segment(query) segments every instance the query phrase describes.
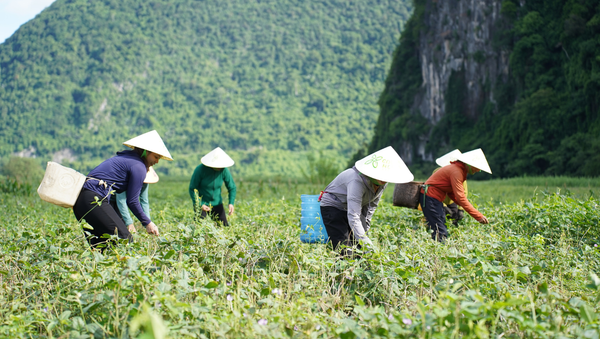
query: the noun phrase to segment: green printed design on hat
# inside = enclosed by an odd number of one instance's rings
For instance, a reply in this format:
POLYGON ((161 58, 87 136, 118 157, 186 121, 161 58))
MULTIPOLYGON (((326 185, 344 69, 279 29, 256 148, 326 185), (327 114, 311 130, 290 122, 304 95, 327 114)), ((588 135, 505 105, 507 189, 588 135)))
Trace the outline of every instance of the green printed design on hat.
POLYGON ((371 158, 366 161, 365 164, 366 165, 372 164, 374 169, 378 167, 378 162, 383 159, 383 156, 378 156, 375 154, 373 154, 371 158))

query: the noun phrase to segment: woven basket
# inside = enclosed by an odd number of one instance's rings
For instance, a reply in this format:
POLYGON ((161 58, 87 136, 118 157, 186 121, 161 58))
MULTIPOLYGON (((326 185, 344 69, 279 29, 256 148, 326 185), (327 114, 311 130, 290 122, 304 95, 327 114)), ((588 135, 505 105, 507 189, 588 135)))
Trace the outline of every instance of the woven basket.
POLYGON ((419 204, 419 195, 420 189, 425 182, 418 182, 412 181, 412 182, 400 184, 396 184, 393 195, 393 205, 396 206, 405 207, 415 209, 417 209, 419 204))

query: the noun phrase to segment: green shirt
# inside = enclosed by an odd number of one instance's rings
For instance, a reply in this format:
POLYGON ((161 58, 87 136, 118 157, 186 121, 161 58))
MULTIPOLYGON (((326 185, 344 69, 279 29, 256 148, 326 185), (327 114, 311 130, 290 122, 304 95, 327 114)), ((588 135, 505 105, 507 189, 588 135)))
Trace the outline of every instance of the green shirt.
POLYGON ((223 200, 221 196, 221 188, 224 182, 228 192, 229 200, 229 204, 233 205, 235 200, 236 192, 236 186, 232 178, 230 171, 226 168, 218 170, 200 164, 195 170, 192 176, 189 186, 189 194, 195 207, 197 196, 199 206, 205 205, 210 206, 215 206, 223 203, 223 200), (198 192, 196 197, 195 188, 198 192))

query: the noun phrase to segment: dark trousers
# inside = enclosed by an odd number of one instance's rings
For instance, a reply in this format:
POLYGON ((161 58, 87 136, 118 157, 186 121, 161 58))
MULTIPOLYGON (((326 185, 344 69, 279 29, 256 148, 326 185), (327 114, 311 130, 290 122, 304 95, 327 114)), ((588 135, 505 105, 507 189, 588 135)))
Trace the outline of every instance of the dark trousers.
POLYGON ((424 215, 427 221, 428 226, 432 231, 432 239, 436 240, 440 242, 444 242, 448 235, 447 231, 444 204, 440 201, 420 193, 419 198, 424 215))
POLYGON ((218 204, 220 205, 213 206, 211 210, 212 211, 206 212, 206 211, 199 209, 201 210, 200 219, 205 219, 208 214, 212 220, 217 221, 221 221, 224 226, 229 226, 226 216, 226 212, 224 208, 223 204, 218 204))
POLYGON ((122 219, 116 204, 116 197, 112 199, 109 203, 101 196, 94 192, 83 188, 73 208, 74 213, 78 221, 84 220, 93 227, 93 230, 84 229, 84 231, 89 231, 93 236, 87 239, 91 246, 95 247, 99 244, 107 241, 107 238, 102 238, 103 234, 114 235, 116 231, 119 238, 131 240, 131 235, 122 219), (95 197, 103 202, 100 204, 96 203, 95 197))
POLYGON ((342 255, 347 256, 352 256, 352 252, 351 248, 355 246, 361 248, 354 236, 351 228, 349 224, 347 212, 330 206, 320 206, 321 216, 329 238, 334 250, 340 245, 347 247, 342 251, 342 255))

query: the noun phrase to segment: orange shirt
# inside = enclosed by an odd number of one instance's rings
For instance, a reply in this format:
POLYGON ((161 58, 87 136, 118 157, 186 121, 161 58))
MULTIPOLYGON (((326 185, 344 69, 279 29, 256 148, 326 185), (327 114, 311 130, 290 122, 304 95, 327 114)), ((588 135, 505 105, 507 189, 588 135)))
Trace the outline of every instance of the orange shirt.
POLYGON ((464 190, 463 183, 466 179, 467 175, 466 165, 460 161, 456 161, 447 166, 443 167, 431 175, 431 177, 424 183, 430 187, 428 187, 427 196, 431 197, 443 202, 447 194, 457 205, 462 207, 468 213, 477 220, 480 220, 483 216, 483 214, 473 207, 466 197, 464 190))

